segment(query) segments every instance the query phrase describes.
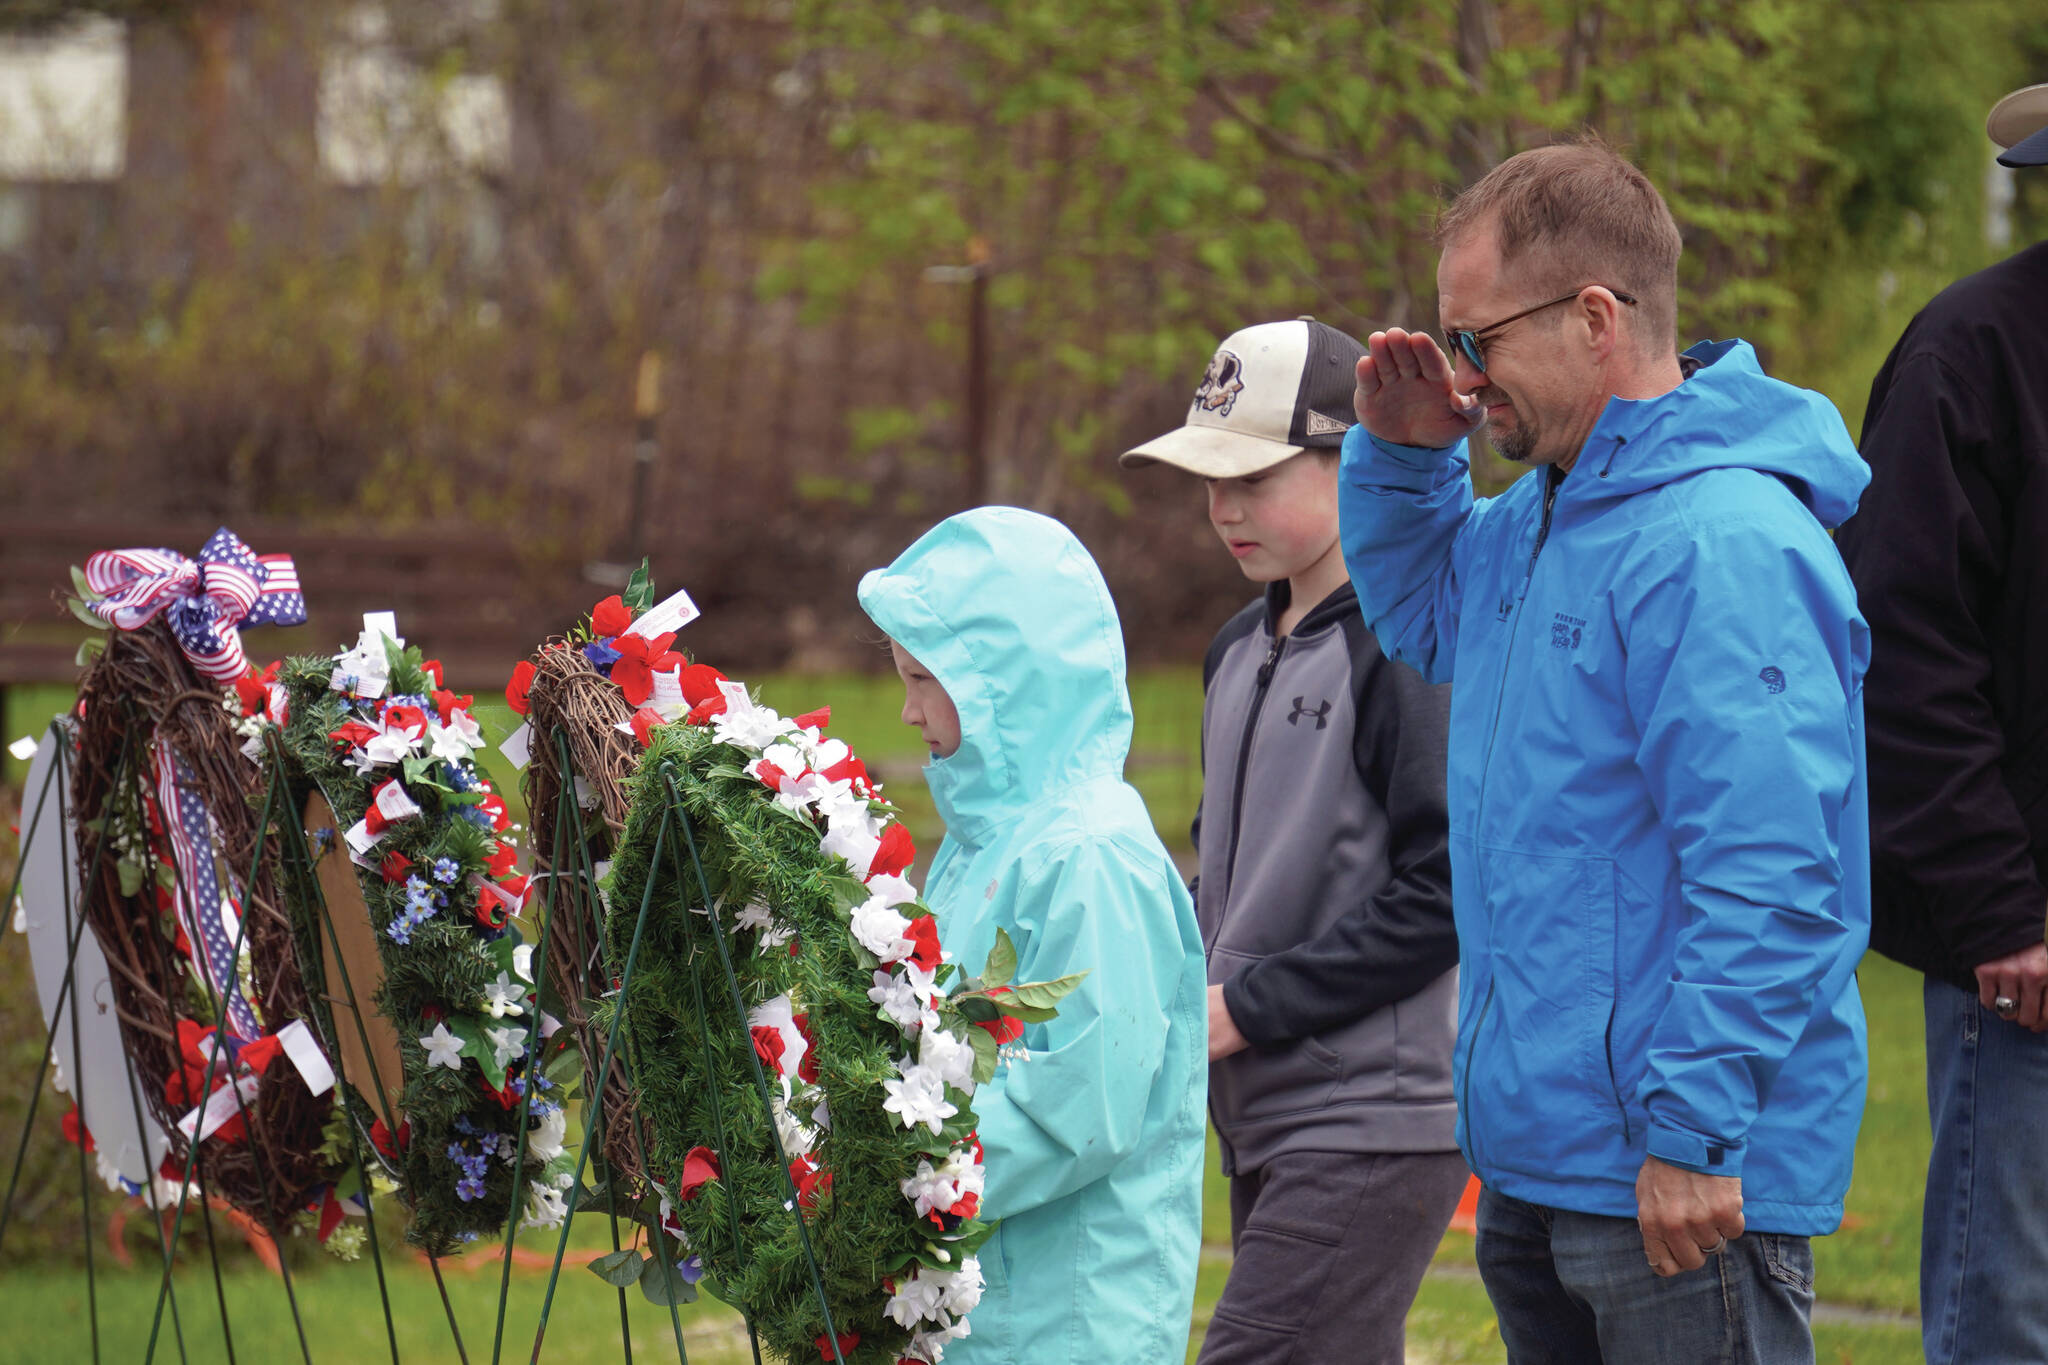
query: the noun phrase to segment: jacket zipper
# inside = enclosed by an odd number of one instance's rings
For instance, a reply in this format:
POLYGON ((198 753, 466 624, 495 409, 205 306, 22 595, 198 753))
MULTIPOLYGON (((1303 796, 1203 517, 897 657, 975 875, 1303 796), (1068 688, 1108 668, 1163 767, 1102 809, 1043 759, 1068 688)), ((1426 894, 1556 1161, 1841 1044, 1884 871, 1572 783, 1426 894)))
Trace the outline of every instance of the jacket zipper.
MULTIPOLYGON (((1474 825, 1475 844, 1482 828, 1488 775, 1508 685, 1508 670, 1519 625, 1519 614, 1528 591, 1539 556, 1547 540, 1561 479, 1556 478, 1554 468, 1547 468, 1544 474, 1546 486, 1540 523, 1517 598, 1506 651, 1503 658, 1494 714, 1481 775, 1478 804, 1474 825)), ((1489 1012, 1496 979, 1490 968, 1488 991, 1472 1030, 1472 1037, 1466 1051, 1466 1063, 1459 1098, 1459 1112, 1466 1116, 1467 1138, 1475 1166, 1479 1160, 1477 1130, 1467 1098, 1480 1030, 1489 1012)), ((1493 924, 1489 915, 1488 928, 1489 959, 1492 951, 1493 924)), ((1482 900, 1487 893, 1482 885, 1482 900)))
MULTIPOLYGON (((1225 870, 1227 881, 1233 879, 1242 821, 1242 802, 1245 789, 1249 754, 1256 728, 1278 660, 1287 638, 1276 636, 1257 672, 1257 686, 1241 736, 1234 781, 1231 831, 1225 870)), ((1207 1104, 1212 1125, 1224 1154, 1226 1166, 1235 1169, 1234 1151, 1217 1116, 1214 1095, 1210 1094, 1207 1104)), ((1205 951, 1205 965, 1213 953, 1213 941, 1205 951)), ((1216 938, 1220 940, 1222 926, 1219 921, 1216 938)))

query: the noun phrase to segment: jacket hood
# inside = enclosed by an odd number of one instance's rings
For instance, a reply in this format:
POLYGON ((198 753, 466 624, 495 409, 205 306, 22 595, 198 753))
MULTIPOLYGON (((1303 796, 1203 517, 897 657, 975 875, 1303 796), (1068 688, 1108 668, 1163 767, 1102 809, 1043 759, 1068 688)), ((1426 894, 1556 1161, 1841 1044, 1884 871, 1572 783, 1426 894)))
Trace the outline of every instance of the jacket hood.
POLYGON ((959 712, 962 740, 954 755, 928 762, 926 779, 949 833, 972 842, 1043 795, 1099 776, 1121 777, 1133 728, 1120 621, 1096 563, 1068 528, 1054 520, 1022 509, 988 506, 959 514, 934 526, 887 567, 866 573, 858 589, 859 603, 875 624, 932 671, 959 712))
POLYGON ((1823 526, 1831 530, 1851 516, 1870 475, 1835 407, 1823 396, 1764 375, 1750 344, 1740 341, 1702 342, 1684 353, 1699 365, 1685 382, 1664 395, 1644 400, 1611 399, 1572 471, 1592 476, 1569 480, 1575 493, 1598 499, 1627 497, 1713 468, 1753 468, 1783 478, 1823 526))

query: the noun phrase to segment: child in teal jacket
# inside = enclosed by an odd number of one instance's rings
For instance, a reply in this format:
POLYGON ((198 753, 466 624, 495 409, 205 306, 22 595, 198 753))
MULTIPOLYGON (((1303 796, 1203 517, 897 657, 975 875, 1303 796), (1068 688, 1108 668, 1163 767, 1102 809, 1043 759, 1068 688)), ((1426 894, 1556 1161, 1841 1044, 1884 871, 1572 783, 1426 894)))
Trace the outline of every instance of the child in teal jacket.
POLYGON ((1009 1062, 974 1097, 987 1170, 982 1209, 1002 1225, 979 1255, 986 1289, 965 1337, 945 1348, 947 1365, 1179 1362, 1185 1355, 1199 1247, 1206 1077, 1205 969, 1193 905, 1136 792, 1121 779, 1132 730, 1119 618, 1095 563, 1064 525, 1018 508, 981 508, 947 519, 859 586, 860 605, 890 639, 908 691, 904 719, 919 726, 933 754, 925 775, 947 830, 924 889, 950 955, 971 972, 985 959, 1000 926, 1016 942, 1018 981, 1089 973, 1050 1023, 1029 1025, 1017 1045, 1029 1054, 1009 1062))

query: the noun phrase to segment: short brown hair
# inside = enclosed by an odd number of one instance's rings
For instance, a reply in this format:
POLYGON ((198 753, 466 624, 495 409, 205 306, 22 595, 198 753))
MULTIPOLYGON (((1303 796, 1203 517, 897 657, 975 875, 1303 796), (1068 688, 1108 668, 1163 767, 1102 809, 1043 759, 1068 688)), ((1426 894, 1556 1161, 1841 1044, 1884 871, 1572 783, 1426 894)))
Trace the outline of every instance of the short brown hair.
POLYGON ((1527 256, 1534 283, 1548 294, 1595 282, 1633 294, 1638 301, 1635 331, 1654 350, 1676 342, 1676 273, 1683 242, 1664 199, 1646 176, 1596 135, 1586 134, 1574 141, 1528 150, 1503 161, 1439 212, 1434 237, 1440 248, 1484 225, 1495 228, 1503 266, 1527 256))

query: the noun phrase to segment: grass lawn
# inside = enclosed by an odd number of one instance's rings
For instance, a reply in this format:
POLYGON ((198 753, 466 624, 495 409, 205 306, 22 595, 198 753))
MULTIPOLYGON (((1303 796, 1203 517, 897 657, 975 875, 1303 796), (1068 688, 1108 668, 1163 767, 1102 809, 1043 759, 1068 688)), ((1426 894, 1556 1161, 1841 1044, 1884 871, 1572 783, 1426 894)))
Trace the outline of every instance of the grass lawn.
MULTIPOLYGON (((1829 1365, 1900 1365, 1920 1359, 1916 1324, 1886 1317, 1910 1313, 1916 1303, 1919 1206, 1928 1148, 1918 976, 1873 957, 1860 974, 1872 1039, 1869 1097, 1844 1230, 1816 1243, 1819 1360, 1829 1365), (1859 1318, 1830 1317, 1829 1306, 1857 1310, 1859 1318)), ((765 676, 754 679, 765 702, 788 714, 832 704, 832 731, 863 755, 905 813, 919 844, 921 872, 943 833, 919 774, 924 755, 914 733, 896 720, 901 691, 891 676, 765 676)), ((1184 858, 1199 790, 1200 679, 1193 669, 1149 670, 1131 679, 1136 728, 1128 775, 1145 796, 1167 844, 1184 858)), ((1471 1235, 1449 1233, 1409 1320, 1411 1361, 1442 1365, 1494 1365, 1504 1359, 1490 1308, 1472 1265, 1471 1235)), ((83 1268, 10 1268, 0 1280, 0 1307, 14 1327, 0 1336, 0 1364, 92 1359, 83 1268)), ((346 1268, 323 1262, 304 1271, 300 1305, 313 1360, 357 1364, 388 1358, 374 1277, 367 1263, 346 1268)), ((563 1271, 543 1360, 566 1362, 621 1360, 618 1298, 579 1267, 563 1271)), ((238 1360, 296 1361, 297 1340, 279 1283, 256 1268, 230 1270, 225 1290, 238 1360)), ((98 1287, 102 1359, 141 1360, 156 1299, 156 1276, 139 1269, 103 1274, 98 1287)), ((437 1289, 423 1266, 395 1266, 392 1293, 402 1359, 457 1360, 437 1289)), ((475 1253, 445 1271, 470 1361, 489 1360, 498 1284, 495 1258, 475 1253)), ((1206 1177, 1204 1245, 1190 1361, 1228 1271, 1228 1202, 1212 1156, 1206 1177)), ((179 1301, 190 1359, 226 1360, 209 1278, 202 1262, 181 1264, 179 1301)), ((750 1359, 735 1314, 702 1302, 682 1312, 690 1361, 713 1365, 750 1359)), ((521 1267, 513 1272, 504 1360, 529 1356, 546 1272, 521 1267)), ((70 699, 66 689, 9 689, 1 740, 36 731, 70 699)), ((669 1359, 675 1348, 669 1316, 628 1292, 633 1358, 669 1359)), ((514 721, 506 707, 479 699, 486 733, 503 735, 514 721)), ((12 938, 0 952, 0 973, 12 982, 26 971, 12 938)), ((499 788, 516 798, 517 776, 499 759, 493 766, 499 788)), ((595 1247, 604 1225, 593 1219, 574 1240, 595 1247)), ((157 1360, 179 1358, 167 1321, 157 1360)), ((3 1139, 14 1141, 20 1106, 10 1100, 3 1139)), ((26 766, 7 758, 6 781, 18 785, 26 766)), ((52 1129, 37 1140, 54 1142, 54 1115, 47 1110, 37 1126, 52 1129)))

